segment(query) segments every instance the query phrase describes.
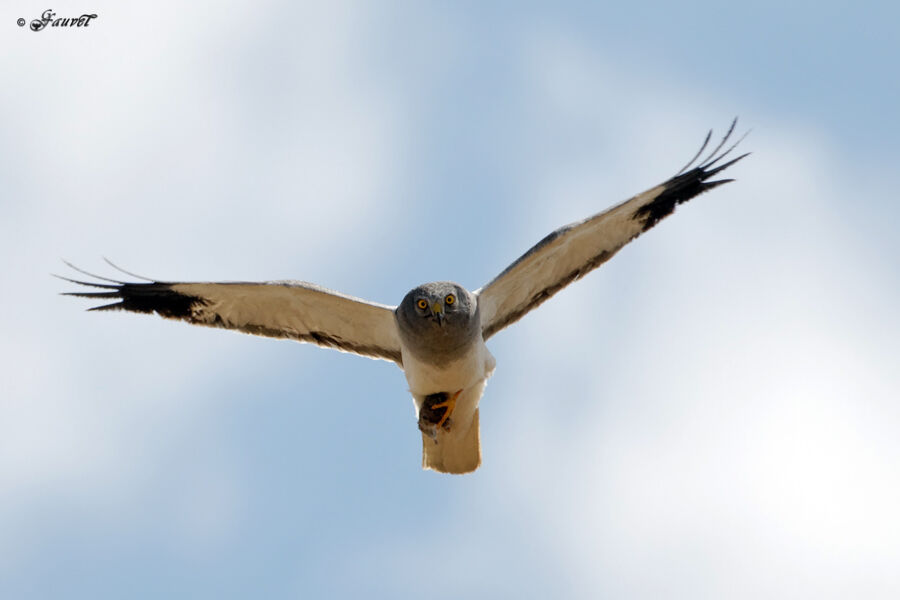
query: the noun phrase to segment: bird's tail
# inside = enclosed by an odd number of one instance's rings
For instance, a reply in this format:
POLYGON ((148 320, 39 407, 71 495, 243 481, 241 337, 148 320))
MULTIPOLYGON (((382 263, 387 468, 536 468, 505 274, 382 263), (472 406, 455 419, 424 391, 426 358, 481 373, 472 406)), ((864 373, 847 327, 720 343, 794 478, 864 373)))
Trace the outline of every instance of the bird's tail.
MULTIPOLYGON (((424 429, 422 434, 423 450, 423 468, 446 473, 462 474, 476 470, 481 462, 478 404, 486 383, 483 379, 472 386, 461 391, 455 402, 455 407, 451 413, 448 427, 439 426, 424 429)), ((420 416, 423 407, 419 406, 420 416)))
POLYGON ((476 408, 468 428, 453 427, 450 431, 439 430, 435 439, 422 433, 423 449, 423 468, 446 473, 461 474, 471 472, 477 469, 481 463, 479 418, 478 409, 476 408))

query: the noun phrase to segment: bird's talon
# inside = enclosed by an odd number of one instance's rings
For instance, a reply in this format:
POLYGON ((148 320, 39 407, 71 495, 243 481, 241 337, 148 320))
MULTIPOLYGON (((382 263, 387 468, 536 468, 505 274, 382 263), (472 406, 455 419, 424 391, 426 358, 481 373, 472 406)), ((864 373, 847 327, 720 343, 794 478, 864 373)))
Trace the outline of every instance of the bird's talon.
POLYGON ((455 408, 456 402, 462 390, 452 393, 440 392, 426 396, 420 409, 419 420, 419 427, 421 431, 436 441, 438 430, 450 431, 453 421, 451 416, 455 408))
POLYGON ((436 425, 436 427, 440 427, 449 430, 450 423, 449 418, 455 408, 456 400, 463 390, 459 390, 451 396, 448 396, 446 401, 433 405, 432 408, 444 408, 446 409, 443 415, 436 425))

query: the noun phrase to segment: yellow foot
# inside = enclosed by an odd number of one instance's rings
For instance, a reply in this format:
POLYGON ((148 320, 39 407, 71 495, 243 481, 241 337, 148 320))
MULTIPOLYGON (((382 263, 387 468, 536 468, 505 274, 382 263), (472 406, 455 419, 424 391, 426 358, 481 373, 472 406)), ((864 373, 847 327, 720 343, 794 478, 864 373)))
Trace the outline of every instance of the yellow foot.
POLYGON ((448 396, 446 401, 434 405, 430 408, 434 409, 441 408, 446 408, 444 414, 436 425, 436 428, 442 427, 447 421, 455 408, 456 400, 463 390, 459 390, 453 394, 448 396))

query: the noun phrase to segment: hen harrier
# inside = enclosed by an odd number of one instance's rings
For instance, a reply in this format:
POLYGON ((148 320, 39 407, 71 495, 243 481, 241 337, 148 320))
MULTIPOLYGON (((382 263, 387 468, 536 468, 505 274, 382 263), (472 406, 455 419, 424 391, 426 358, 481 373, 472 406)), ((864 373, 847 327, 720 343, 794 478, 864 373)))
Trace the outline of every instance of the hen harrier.
POLYGON ((721 162, 741 140, 724 149, 735 128, 736 118, 717 147, 703 159, 698 161, 710 142, 711 131, 693 159, 671 179, 603 212, 551 232, 484 287, 471 292, 454 282, 430 282, 412 289, 396 307, 373 303, 300 281, 195 283, 154 281, 133 275, 145 282, 133 283, 100 277, 69 266, 104 283, 62 279, 105 291, 67 293, 87 298, 116 300, 89 310, 125 310, 184 320, 191 324, 234 329, 250 334, 309 342, 343 351, 395 362, 404 371, 414 402, 423 444, 423 468, 450 473, 472 472, 481 464, 478 403, 496 362, 484 342, 551 297, 565 286, 603 264, 627 244, 674 211, 675 206, 732 179, 709 180, 748 154, 721 162))

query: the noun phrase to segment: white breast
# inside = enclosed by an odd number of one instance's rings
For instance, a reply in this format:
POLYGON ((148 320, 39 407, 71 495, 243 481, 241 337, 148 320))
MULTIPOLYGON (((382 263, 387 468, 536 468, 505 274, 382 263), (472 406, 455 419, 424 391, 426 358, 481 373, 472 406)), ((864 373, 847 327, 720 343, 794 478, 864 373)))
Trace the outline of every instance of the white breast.
POLYGON ((495 360, 479 337, 478 341, 458 360, 439 366, 420 361, 401 343, 401 351, 403 367, 410 391, 415 396, 423 396, 440 392, 451 392, 468 388, 490 376, 495 366, 495 360))

